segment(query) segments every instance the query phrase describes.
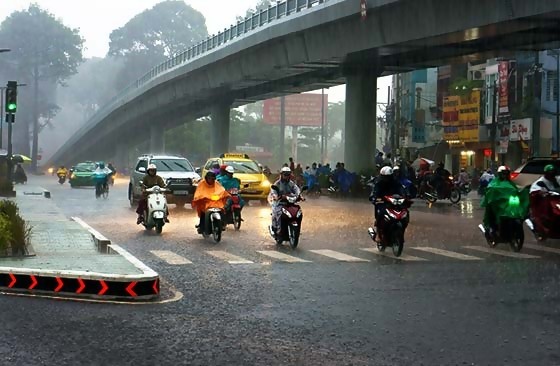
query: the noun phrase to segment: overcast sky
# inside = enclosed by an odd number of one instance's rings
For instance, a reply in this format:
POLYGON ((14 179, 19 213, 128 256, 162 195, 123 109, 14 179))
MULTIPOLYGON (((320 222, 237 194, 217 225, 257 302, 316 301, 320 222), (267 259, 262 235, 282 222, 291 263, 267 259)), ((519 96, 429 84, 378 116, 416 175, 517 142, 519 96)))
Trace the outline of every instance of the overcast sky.
MULTIPOLYGON (((85 40, 85 57, 99 56, 104 57, 109 49, 109 36, 112 31, 124 25, 137 14, 148 8, 152 7, 163 0, 27 0, 0 0, 0 22, 14 11, 25 9, 33 2, 52 13, 66 25, 73 28, 79 28, 82 36, 85 40)), ((254 0, 186 0, 185 2, 202 13, 205 17, 208 30, 210 34, 216 33, 234 23, 237 15, 244 15, 247 9, 254 7, 258 1, 254 0)), ((329 101, 335 101, 344 100, 344 86, 333 88, 329 91, 329 101)), ((378 97, 379 101, 386 101, 387 89, 390 79, 379 80, 379 92, 378 97)))

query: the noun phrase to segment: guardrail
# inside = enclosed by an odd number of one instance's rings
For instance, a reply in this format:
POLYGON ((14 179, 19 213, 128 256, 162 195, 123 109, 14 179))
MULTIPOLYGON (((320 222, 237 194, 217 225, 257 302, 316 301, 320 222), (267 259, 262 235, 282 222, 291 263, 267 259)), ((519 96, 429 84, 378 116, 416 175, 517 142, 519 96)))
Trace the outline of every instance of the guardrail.
MULTIPOLYGON (((332 0, 282 0, 273 5, 241 20, 223 31, 211 36, 204 40, 154 67, 140 78, 122 90, 113 98, 111 102, 98 109, 95 113, 74 135, 74 137, 67 141, 59 151, 70 146, 86 132, 89 130, 91 121, 100 121, 110 113, 116 107, 123 104, 124 96, 177 66, 185 64, 217 48, 259 28, 266 26, 276 20, 287 17, 313 7, 327 2, 332 0)), ((59 153, 55 153, 54 158, 59 153)))

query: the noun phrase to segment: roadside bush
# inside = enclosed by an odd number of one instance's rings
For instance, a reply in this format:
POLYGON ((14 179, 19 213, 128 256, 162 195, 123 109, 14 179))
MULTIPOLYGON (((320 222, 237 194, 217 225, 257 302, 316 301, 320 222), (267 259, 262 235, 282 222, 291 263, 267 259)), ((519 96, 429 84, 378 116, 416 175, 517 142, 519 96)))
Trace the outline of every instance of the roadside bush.
POLYGON ((0 250, 4 254, 19 255, 23 255, 27 254, 27 248, 30 240, 31 228, 19 214, 19 209, 14 201, 4 200, 0 202, 0 250), (11 249, 11 253, 7 252, 11 249))

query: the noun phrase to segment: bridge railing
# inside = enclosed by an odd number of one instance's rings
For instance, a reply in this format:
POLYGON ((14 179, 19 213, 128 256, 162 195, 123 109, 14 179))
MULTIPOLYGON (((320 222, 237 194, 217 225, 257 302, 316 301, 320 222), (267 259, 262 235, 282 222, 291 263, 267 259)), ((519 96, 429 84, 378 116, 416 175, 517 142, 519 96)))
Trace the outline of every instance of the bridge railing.
POLYGON ((88 130, 91 121, 100 120, 107 116, 114 108, 125 103, 124 97, 132 91, 137 89, 154 79, 179 65, 185 64, 213 50, 261 27, 263 27, 278 19, 287 17, 331 0, 283 0, 276 3, 241 20, 223 31, 219 32, 179 53, 156 66, 134 82, 118 93, 111 102, 100 108, 89 120, 65 145, 70 145, 84 133, 88 130))

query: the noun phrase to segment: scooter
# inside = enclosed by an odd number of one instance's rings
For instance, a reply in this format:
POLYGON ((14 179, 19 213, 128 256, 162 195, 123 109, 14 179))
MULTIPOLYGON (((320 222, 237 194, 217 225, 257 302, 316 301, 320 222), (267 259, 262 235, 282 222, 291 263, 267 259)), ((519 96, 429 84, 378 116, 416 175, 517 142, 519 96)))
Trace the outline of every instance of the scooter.
POLYGON ((156 233, 161 234, 164 225, 168 210, 166 198, 164 193, 170 191, 166 189, 158 186, 153 186, 153 187, 145 189, 147 196, 147 202, 143 225, 148 231, 155 227, 156 233))
POLYGON ((554 191, 549 191, 544 196, 540 197, 543 193, 539 192, 532 193, 531 202, 535 201, 540 203, 539 200, 544 200, 541 205, 537 205, 537 207, 533 207, 533 203, 530 211, 530 218, 525 219, 525 223, 534 234, 538 241, 544 241, 548 238, 555 239, 560 239, 560 192, 554 191), (538 214, 538 220, 535 218, 538 214), (533 197, 534 194, 538 197, 533 197))
POLYGON ((457 204, 461 199, 461 192, 457 186, 453 183, 453 177, 450 176, 448 180, 442 182, 443 187, 441 189, 442 192, 438 193, 435 187, 430 185, 426 185, 422 198, 426 199, 430 203, 435 203, 439 199, 449 199, 453 204, 457 204))
POLYGON ((240 229, 242 220, 241 213, 242 208, 240 202, 239 189, 235 188, 232 188, 228 190, 231 197, 231 201, 232 201, 230 209, 225 214, 224 221, 225 225, 232 224, 237 232, 240 229))
POLYGON ((368 233, 371 239, 376 242, 379 251, 384 252, 387 247, 392 247, 393 253, 397 258, 401 255, 404 247, 404 235, 410 219, 408 208, 412 205, 412 201, 399 195, 384 196, 381 201, 385 203, 385 208, 380 222, 377 223, 378 234, 373 227, 368 228, 368 233))
MULTIPOLYGON (((508 243, 514 252, 518 252, 522 249, 524 241, 523 220, 521 217, 510 217, 506 215, 499 215, 499 223, 494 231, 489 227, 487 227, 483 224, 479 224, 479 228, 485 236, 488 245, 493 248, 500 243, 508 243)), ((520 199, 518 195, 510 195, 507 203, 508 211, 513 211, 512 209, 520 206, 520 199)), ((498 208, 493 208, 493 212, 499 212, 498 208)))
MULTIPOLYGON (((278 204, 282 204, 282 213, 280 219, 280 233, 276 234, 272 229, 272 226, 269 226, 269 231, 271 235, 276 242, 277 245, 281 245, 285 241, 289 241, 291 249, 297 248, 301 231, 301 223, 303 218, 303 214, 301 208, 297 203, 304 200, 301 195, 289 194, 280 197, 278 204)), ((272 185, 271 188, 278 192, 279 192, 278 186, 272 185)), ((308 186, 303 186, 302 192, 307 190, 308 186)))
POLYGON ((222 232, 224 229, 223 217, 225 214, 222 200, 220 198, 218 195, 213 195, 210 199, 212 204, 205 212, 204 230, 201 233, 205 239, 212 235, 214 240, 218 244, 221 240, 222 232))
POLYGON ((58 183, 62 185, 65 183, 66 179, 66 174, 59 174, 57 175, 58 177, 58 183))

